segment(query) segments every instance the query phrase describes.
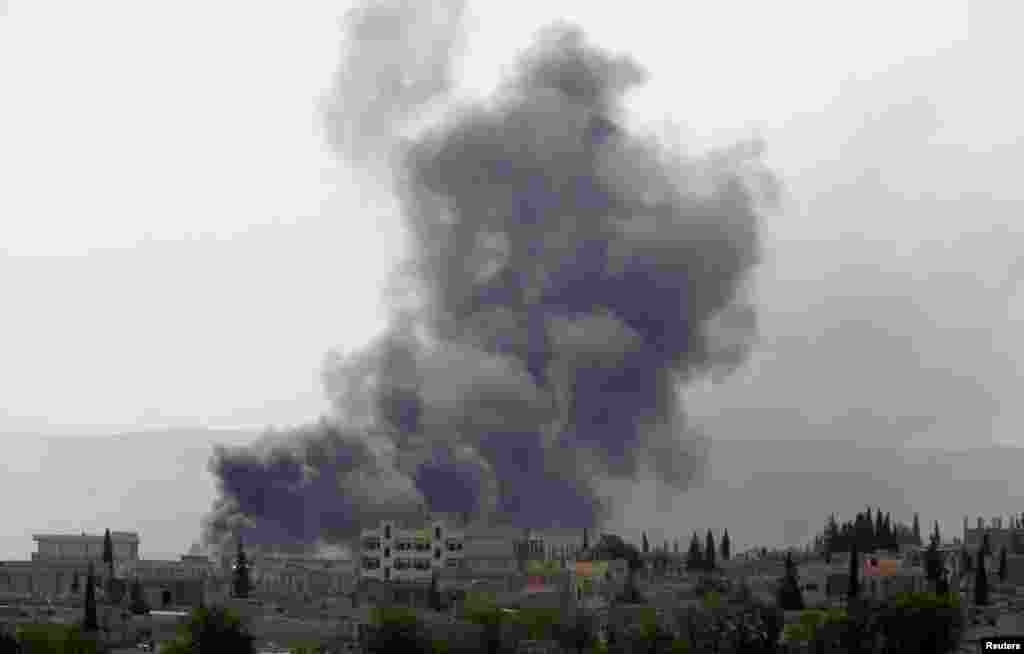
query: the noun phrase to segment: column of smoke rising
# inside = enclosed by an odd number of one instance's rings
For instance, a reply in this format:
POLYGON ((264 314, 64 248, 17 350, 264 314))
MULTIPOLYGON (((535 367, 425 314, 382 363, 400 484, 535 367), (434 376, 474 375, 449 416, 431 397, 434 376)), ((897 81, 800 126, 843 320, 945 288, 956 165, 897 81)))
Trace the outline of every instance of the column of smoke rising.
POLYGON ((218 450, 211 464, 222 493, 206 523, 209 540, 244 531, 247 541, 286 544, 342 542, 383 517, 414 516, 422 506, 526 526, 595 527, 613 506, 598 490, 602 480, 650 476, 683 491, 699 465, 678 390, 696 375, 742 362, 753 331, 751 308, 737 305, 736 293, 758 259, 756 204, 749 173, 770 181, 754 150, 739 148, 696 161, 619 126, 620 101, 627 90, 646 79, 638 65, 588 46, 579 30, 562 25, 551 28, 522 56, 514 74, 490 101, 454 112, 411 138, 399 138, 421 107, 447 94, 462 6, 407 2, 367 5, 349 15, 346 53, 328 116, 332 144, 347 161, 366 170, 383 164, 413 244, 405 273, 419 303, 397 310, 393 328, 375 345, 352 357, 330 359, 324 378, 336 410, 331 418, 291 432, 271 434, 250 449, 218 450), (710 327, 724 316, 737 323, 744 338, 717 347, 710 327))

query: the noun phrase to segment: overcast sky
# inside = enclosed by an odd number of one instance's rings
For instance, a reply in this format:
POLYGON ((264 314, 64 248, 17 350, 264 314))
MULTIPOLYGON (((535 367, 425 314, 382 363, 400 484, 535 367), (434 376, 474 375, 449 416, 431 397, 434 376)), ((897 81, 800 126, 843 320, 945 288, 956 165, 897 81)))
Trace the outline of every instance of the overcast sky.
MULTIPOLYGON (((288 425, 324 412, 318 367, 329 347, 356 348, 381 330, 384 318, 380 286, 401 252, 401 234, 391 209, 357 187, 325 147, 316 105, 336 67, 343 2, 171 2, 6 0, 0 18, 0 433, 88 434, 165 425, 288 425)), ((632 99, 638 123, 668 118, 681 124, 696 150, 759 132, 767 141, 767 158, 786 182, 785 205, 764 220, 765 262, 756 279, 763 339, 749 367, 721 385, 694 390, 691 406, 717 438, 772 428, 771 416, 798 413, 805 429, 781 418, 790 438, 850 437, 957 447, 1000 441, 1023 444, 1017 370, 1024 351, 1017 328, 1022 314, 1014 264, 1023 242, 1019 183, 1022 101, 1010 71, 1023 54, 1010 29, 1024 17, 1016 3, 955 1, 828 3, 790 0, 669 3, 643 0, 622 4, 569 0, 562 2, 472 2, 460 94, 485 95, 536 29, 557 18, 575 20, 602 46, 631 54, 651 72, 651 82, 632 99), (716 417, 726 409, 748 418, 716 428, 716 417)))

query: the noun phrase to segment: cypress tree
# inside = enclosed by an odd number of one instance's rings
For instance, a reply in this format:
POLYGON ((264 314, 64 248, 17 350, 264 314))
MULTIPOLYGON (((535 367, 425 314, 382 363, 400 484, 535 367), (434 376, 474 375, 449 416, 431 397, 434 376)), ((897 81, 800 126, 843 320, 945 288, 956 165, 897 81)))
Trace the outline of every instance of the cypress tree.
POLYGON ((140 580, 136 577, 133 581, 130 594, 130 609, 133 614, 140 615, 145 614, 149 612, 149 608, 145 600, 142 587, 140 580))
POLYGON ((799 611, 805 608, 797 576, 796 566, 792 558, 792 553, 788 551, 785 561, 785 573, 780 586, 778 594, 778 598, 779 606, 785 611, 799 611))
POLYGON ((852 600, 857 598, 860 590, 859 575, 859 560, 857 544, 855 542, 851 548, 848 584, 848 598, 852 600))
POLYGON ((241 539, 239 539, 237 550, 236 562, 234 572, 233 584, 235 596, 241 598, 247 598, 251 589, 251 583, 249 567, 241 539))
POLYGON ((647 537, 646 532, 642 532, 642 552, 645 554, 649 553, 649 542, 647 537))
POLYGON ((985 560, 983 551, 979 549, 977 556, 977 563, 975 571, 975 583, 974 596, 975 604, 979 606, 987 606, 989 598, 988 595, 988 579, 985 567, 985 560))
POLYGON ((710 571, 715 569, 716 560, 716 551, 713 536, 711 530, 708 529, 706 538, 704 558, 704 565, 705 569, 710 571))
POLYGON ((918 545, 918 546, 922 545, 922 538, 920 529, 919 516, 916 512, 913 520, 913 532, 914 544, 918 545))
POLYGON ((98 632, 99 626, 97 615, 94 567, 92 562, 89 563, 85 592, 85 600, 83 624, 82 627, 84 632, 98 632))
POLYGON ((691 541, 686 562, 686 568, 689 570, 696 570, 703 567, 703 558, 701 548, 697 534, 694 532, 691 541))
POLYGON ((938 591, 938 587, 943 571, 941 556, 938 550, 938 543, 933 538, 925 553, 925 566, 926 578, 933 583, 938 591))
POLYGON ((941 537, 937 520, 934 523, 934 525, 932 537, 937 543, 941 545, 941 537))
POLYGON ((110 530, 106 528, 103 543, 103 551, 102 560, 108 567, 108 571, 111 578, 113 577, 113 564, 114 562, 112 540, 110 530))
POLYGON ((998 574, 1000 581, 1005 583, 1008 575, 1007 562, 1007 550, 1005 546, 1003 546, 1000 551, 998 574))
POLYGON ((721 559, 725 561, 729 560, 731 556, 731 544, 727 528, 724 532, 720 545, 721 555, 721 559))

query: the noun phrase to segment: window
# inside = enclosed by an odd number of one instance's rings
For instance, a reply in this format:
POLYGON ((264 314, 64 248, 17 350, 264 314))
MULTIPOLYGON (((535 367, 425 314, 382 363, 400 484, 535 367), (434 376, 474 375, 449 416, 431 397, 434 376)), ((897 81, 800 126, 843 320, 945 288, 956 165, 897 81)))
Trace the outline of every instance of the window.
POLYGON ((403 558, 399 558, 394 561, 393 565, 394 569, 399 570, 408 570, 411 566, 411 560, 403 558))
POLYGON ((417 570, 428 570, 431 568, 431 564, 429 560, 417 559, 414 563, 414 568, 417 570))
POLYGON ((385 548, 384 551, 384 556, 385 558, 389 558, 391 556, 390 553, 390 548, 385 548))
POLYGON ((369 550, 374 550, 379 549, 381 544, 379 538, 375 537, 371 537, 363 540, 363 548, 369 550))
POLYGON ((375 570, 380 568, 380 559, 375 557, 363 557, 363 568, 367 570, 375 570))
POLYGON ((428 552, 430 549, 430 543, 423 541, 418 541, 415 546, 416 551, 421 552, 428 552))
POLYGON ((386 524, 385 529, 385 539, 390 539, 391 537, 391 526, 386 524))
POLYGON ((436 559, 440 559, 441 555, 441 549, 439 548, 435 548, 434 557, 436 559))

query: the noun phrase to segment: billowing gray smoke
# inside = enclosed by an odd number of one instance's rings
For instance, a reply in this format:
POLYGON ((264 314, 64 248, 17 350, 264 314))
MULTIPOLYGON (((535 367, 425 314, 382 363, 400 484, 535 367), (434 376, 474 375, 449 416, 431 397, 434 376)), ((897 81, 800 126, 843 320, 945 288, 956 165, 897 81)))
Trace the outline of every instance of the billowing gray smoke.
POLYGON ((685 489, 700 464, 680 401, 679 389, 696 376, 741 364, 754 332, 753 311, 736 297, 758 257, 756 184, 773 178, 759 164, 759 149, 741 146, 697 160, 623 128, 620 103, 625 92, 646 79, 639 65, 592 48, 574 27, 553 26, 522 57, 513 77, 486 103, 463 108, 415 133, 408 131, 422 108, 447 94, 461 8, 407 2, 368 5, 350 15, 346 54, 328 116, 333 145, 355 167, 382 163, 413 243, 404 281, 417 302, 400 305, 392 328, 376 345, 353 356, 328 358, 324 379, 335 409, 333 418, 292 433, 272 434, 250 449, 218 451, 211 465, 223 492, 207 524, 210 539, 243 530, 248 542, 287 544, 340 541, 385 516, 413 515, 423 506, 437 512, 468 512, 485 519, 527 526, 591 527, 603 521, 614 500, 601 494, 601 480, 652 476, 679 490, 685 489))

